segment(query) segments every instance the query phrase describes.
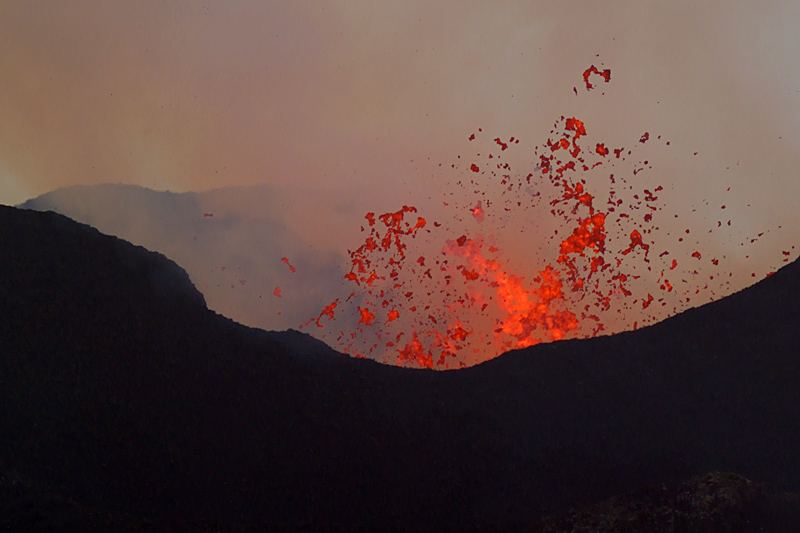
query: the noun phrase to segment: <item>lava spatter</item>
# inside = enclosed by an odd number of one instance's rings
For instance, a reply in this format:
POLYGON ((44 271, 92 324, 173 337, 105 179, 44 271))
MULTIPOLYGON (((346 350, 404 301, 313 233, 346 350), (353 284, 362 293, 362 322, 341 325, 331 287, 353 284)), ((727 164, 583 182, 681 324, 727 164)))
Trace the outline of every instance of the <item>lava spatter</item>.
MULTIPOLYGON (((447 239, 440 224, 435 223, 436 237, 445 239, 438 261, 415 251, 408 262, 408 247, 427 223, 421 216, 413 223, 405 219, 418 210, 410 206, 378 216, 369 212, 365 217, 369 231, 362 245, 350 254, 352 268, 344 277, 362 290, 362 303, 357 309, 360 336, 392 339, 379 345, 397 350, 395 363, 427 367, 447 366, 465 352, 478 354, 469 362, 478 362, 507 350, 570 337, 580 330, 582 321, 593 324, 585 336, 605 330, 599 315, 609 310, 615 297, 630 296, 627 274, 617 272, 622 258, 636 246, 648 250, 638 230, 631 233, 631 248, 616 251, 615 260, 606 260, 609 216, 615 209, 598 210, 584 180, 577 180, 577 173, 591 170, 585 156, 604 157, 610 153, 603 143, 596 143, 597 150, 584 153, 580 142, 587 133, 586 125, 576 117, 561 118, 561 134, 545 143, 548 152, 539 154, 539 188, 547 182, 561 192, 550 202, 554 214, 573 228, 559 242, 554 262, 539 269, 530 279, 516 272, 502 258, 501 249, 476 234, 447 239), (374 308, 392 306, 391 313, 384 322, 376 322, 374 308), (573 309, 582 300, 583 310, 573 309)), ((375 358, 377 343, 366 340, 356 347, 357 335, 350 335, 348 352, 375 358)), ((505 196, 521 190, 521 182, 515 183, 510 173, 502 173, 505 196)), ((468 208, 476 222, 482 222, 488 216, 481 199, 468 208)), ((323 316, 333 317, 333 306, 316 319, 318 327, 323 316)), ((507 163, 495 163, 496 170, 511 170, 507 163)), ((612 189, 607 203, 619 206, 612 189)), ((494 139, 502 154, 509 145, 494 139)), ((534 173, 527 173, 524 184, 531 184, 534 173)), ((658 199, 647 193, 650 205, 658 199)), ((474 172, 478 165, 472 162, 468 169, 474 172)))
MULTIPOLYGON (((358 357, 371 357, 394 364, 430 368, 450 368, 479 363, 508 350, 561 339, 596 336, 605 331, 636 328, 667 312, 688 304, 693 271, 678 269, 679 262, 655 242, 662 185, 648 187, 640 173, 650 168, 649 161, 636 161, 635 147, 661 140, 647 132, 631 140, 635 148, 615 147, 595 139, 584 150, 583 143, 590 138, 586 123, 574 116, 557 119, 546 141, 528 152, 532 165, 517 173, 505 157, 520 149, 520 139, 495 136, 482 139, 482 128, 469 136, 469 142, 486 148, 466 159, 465 166, 450 165, 459 175, 444 205, 454 210, 453 221, 428 223, 411 205, 385 214, 366 213, 363 244, 349 253, 350 269, 343 278, 355 288, 345 302, 336 299, 303 326, 315 323, 318 328, 334 327, 336 316, 353 317, 358 323, 355 330, 339 331, 337 348, 358 357), (522 267, 513 248, 500 244, 506 233, 516 228, 535 236, 540 244, 538 265, 522 267), (547 212, 557 224, 525 228, 531 211, 541 223, 547 212), (684 289, 675 288, 678 278, 684 289)), ((589 78, 594 74, 609 82, 612 72, 592 66, 582 74, 588 91, 594 87, 589 78)), ((700 252, 690 255, 701 262, 700 252)))
POLYGON ((294 273, 296 272, 296 268, 292 265, 290 263, 288 258, 282 256, 281 261, 287 265, 292 273, 294 273))
POLYGON ((604 69, 603 71, 599 71, 595 66, 596 65, 591 65, 588 69, 583 72, 583 77, 587 91, 588 90, 594 89, 594 85, 589 81, 591 75, 593 74, 601 76, 606 83, 610 82, 611 76, 611 69, 604 69))

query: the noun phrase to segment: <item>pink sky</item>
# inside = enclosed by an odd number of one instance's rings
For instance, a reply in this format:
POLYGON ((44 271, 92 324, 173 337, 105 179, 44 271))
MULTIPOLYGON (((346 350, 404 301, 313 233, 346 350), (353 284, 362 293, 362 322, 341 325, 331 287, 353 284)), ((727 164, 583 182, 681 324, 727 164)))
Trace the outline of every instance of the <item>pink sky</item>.
POLYGON ((580 115, 595 132, 625 141, 645 128, 672 139, 676 161, 662 176, 692 193, 711 194, 717 190, 714 180, 731 181, 742 195, 755 201, 758 219, 791 212, 791 200, 800 184, 790 169, 796 168, 798 135, 795 123, 800 105, 800 67, 798 63, 800 8, 796 2, 607 2, 601 10, 594 2, 447 2, 212 2, 205 7, 195 2, 10 2, 0 8, 0 169, 0 201, 13 204, 64 185, 113 181, 179 191, 269 182, 328 189, 353 184, 373 190, 422 188, 430 176, 424 162, 447 163, 467 149, 464 140, 476 128, 538 142, 561 114, 580 115), (584 69, 593 62, 611 67, 615 77, 604 99, 576 98, 572 91, 584 69), (720 170, 739 161, 737 170, 724 174, 720 170), (684 156, 700 150, 698 159, 684 156))

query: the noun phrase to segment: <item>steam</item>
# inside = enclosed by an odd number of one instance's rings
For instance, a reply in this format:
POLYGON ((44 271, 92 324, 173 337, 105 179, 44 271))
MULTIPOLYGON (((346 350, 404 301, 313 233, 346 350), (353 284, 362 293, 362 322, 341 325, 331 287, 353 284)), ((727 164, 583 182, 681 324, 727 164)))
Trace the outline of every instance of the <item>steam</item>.
POLYGON ((197 194, 161 192, 125 185, 102 185, 93 187, 79 186, 61 189, 25 203, 21 207, 39 210, 53 210, 105 232, 166 255, 184 268, 195 285, 205 297, 209 308, 244 324, 267 329, 296 328, 318 312, 319 303, 329 299, 342 284, 344 259, 336 245, 329 241, 327 246, 309 240, 278 221, 290 218, 283 207, 287 204, 323 215, 331 211, 323 205, 311 206, 311 202, 290 202, 277 191, 267 186, 223 190, 197 194), (247 202, 259 202, 261 214, 252 214, 247 202), (292 258, 295 273, 282 261, 283 257, 292 258), (280 287, 280 298, 275 295, 275 287, 280 287))

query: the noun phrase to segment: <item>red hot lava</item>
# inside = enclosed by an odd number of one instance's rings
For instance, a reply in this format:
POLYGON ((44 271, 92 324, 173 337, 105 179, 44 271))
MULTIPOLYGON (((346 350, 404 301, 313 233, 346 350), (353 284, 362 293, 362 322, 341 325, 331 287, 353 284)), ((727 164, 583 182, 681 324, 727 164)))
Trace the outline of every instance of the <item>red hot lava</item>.
MULTIPOLYGON (((555 246, 549 249, 550 259, 534 270, 531 278, 521 274, 511 261, 504 259, 494 239, 466 230, 459 238, 448 238, 449 226, 435 221, 431 229, 415 207, 403 206, 398 211, 381 214, 367 213, 364 243, 349 253, 351 268, 344 278, 355 286, 345 302, 351 306, 345 314, 359 318, 355 331, 340 331, 336 340, 337 348, 358 357, 374 357, 400 365, 447 368, 481 362, 507 350, 576 336, 591 337, 605 331, 605 320, 624 320, 626 309, 649 310, 668 305, 663 294, 673 293, 673 285, 664 275, 677 268, 677 260, 655 266, 649 256, 655 215, 661 208, 657 194, 664 188, 638 189, 627 180, 650 166, 646 160, 622 172, 616 170, 632 153, 632 149, 606 147, 604 142, 593 143, 594 149, 583 150, 581 143, 588 130, 580 119, 560 117, 545 143, 532 151, 536 165, 532 172, 513 174, 510 164, 501 162, 502 154, 520 140, 494 138, 492 145, 499 152, 484 154, 484 164, 469 163, 469 181, 462 179, 455 184, 482 197, 459 209, 468 209, 475 224, 491 219, 502 225, 514 212, 537 206, 549 196, 550 214, 561 223, 553 235, 555 246), (499 187, 497 195, 486 196, 482 188, 499 187)), ((336 299, 302 327, 314 322, 321 329, 323 319, 333 323, 341 299, 336 299)), ((600 71, 593 65, 582 74, 588 91, 594 87, 588 80, 593 73, 610 82, 610 69, 600 71)), ((690 297, 673 301, 676 305, 689 303, 690 297)), ((643 145, 651 136, 645 132, 639 140, 643 145)), ((665 250, 656 260, 667 262, 665 250)))
MULTIPOLYGON (((630 294, 625 285, 629 276, 617 272, 621 264, 619 257, 628 255, 637 246, 647 251, 648 247, 638 230, 631 234, 631 248, 617 252, 614 260, 606 259, 608 232, 606 226, 609 214, 594 207, 595 196, 587 192, 585 182, 577 178, 577 172, 590 170, 579 142, 587 133, 584 123, 576 118, 562 118, 563 133, 555 139, 546 140, 547 151, 539 156, 540 184, 549 183, 561 192, 552 202, 553 214, 573 221, 573 229, 560 243, 555 261, 543 267, 530 279, 513 272, 499 257, 500 250, 479 235, 445 240, 440 259, 434 261, 422 255, 411 261, 407 261, 409 243, 428 225, 423 217, 407 222, 407 215, 416 213, 416 208, 404 206, 399 211, 378 216, 371 212, 365 216, 369 232, 360 248, 350 252, 352 268, 345 278, 356 285, 363 303, 357 307, 359 328, 355 334, 339 333, 339 347, 358 356, 381 356, 387 348, 396 350, 395 363, 430 367, 465 362, 457 357, 460 352, 471 351, 479 360, 492 357, 506 350, 569 337, 586 321, 593 324, 591 335, 603 330, 598 314, 610 308, 614 294, 630 294), (572 309, 574 302, 584 300, 583 309, 572 309), (401 316, 406 330, 397 328, 401 316), (358 342, 363 335, 373 341, 358 342), (562 158, 555 156, 560 150, 566 155, 562 158)), ((476 222, 482 222, 488 213, 480 200, 469 209, 476 222)), ((333 308, 329 305, 316 320, 318 326, 323 315, 333 318, 333 308)), ((609 150, 597 150, 588 154, 603 158, 609 150)), ((613 188, 607 204, 616 205, 613 188)), ((508 143, 496 142, 503 152, 508 143)))
POLYGON ((606 83, 610 82, 611 76, 611 69, 604 69, 601 73, 593 64, 583 73, 583 77, 587 90, 591 90, 595 86, 588 80, 593 73, 602 77, 606 83))

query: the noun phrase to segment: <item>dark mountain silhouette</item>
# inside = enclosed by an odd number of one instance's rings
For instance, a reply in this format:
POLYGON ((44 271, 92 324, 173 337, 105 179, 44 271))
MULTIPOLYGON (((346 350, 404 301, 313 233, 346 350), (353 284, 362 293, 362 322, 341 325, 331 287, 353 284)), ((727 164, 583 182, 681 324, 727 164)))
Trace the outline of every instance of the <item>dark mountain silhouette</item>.
POLYGON ((536 529, 542 533, 617 532, 673 533, 678 532, 753 532, 760 531, 783 532, 797 531, 800 520, 800 497, 796 494, 770 494, 763 484, 755 483, 738 474, 713 472, 698 476, 676 486, 663 484, 633 493, 617 496, 598 504, 545 518, 536 529))
POLYGON ((783 492, 800 488, 800 302, 800 263, 794 262, 749 289, 641 330, 607 337, 553 343, 515 351, 469 369, 442 372, 396 368, 343 356, 302 334, 268 332, 244 327, 207 309, 185 272, 166 258, 56 214, 0 207, 0 495, 21 498, 45 492, 70 521, 77 510, 98 529, 181 527, 240 529, 254 528, 441 529, 531 526, 542 517, 664 483, 672 486, 709 471, 733 471, 783 492))
MULTIPOLYGON (((358 228, 364 218, 352 214, 353 207, 341 206, 335 195, 305 191, 288 191, 274 186, 232 187, 203 192, 174 193, 121 184, 100 184, 91 186, 71 186, 58 189, 26 201, 18 207, 40 211, 53 211, 130 242, 164 254, 185 269, 206 299, 208 307, 240 323, 264 329, 281 330, 295 328, 318 314, 324 305, 338 297, 343 290, 347 261, 344 243, 336 238, 334 228, 358 228), (312 231, 307 227, 317 218, 327 221, 312 231), (297 269, 294 273, 280 260, 286 256, 297 269), (277 285, 284 295, 279 299, 273 292, 277 285)), ((356 321, 352 320, 343 328, 356 327, 356 321)))

